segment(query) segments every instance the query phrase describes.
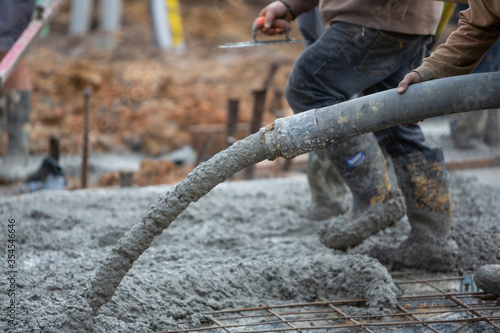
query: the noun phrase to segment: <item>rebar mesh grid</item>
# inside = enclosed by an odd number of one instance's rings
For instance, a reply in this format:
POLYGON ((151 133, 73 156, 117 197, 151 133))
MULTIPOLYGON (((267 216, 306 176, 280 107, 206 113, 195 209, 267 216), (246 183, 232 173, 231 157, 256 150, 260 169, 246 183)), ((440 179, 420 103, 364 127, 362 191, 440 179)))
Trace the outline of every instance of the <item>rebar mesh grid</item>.
POLYGON ((218 311, 209 314, 203 327, 184 330, 156 332, 158 333, 217 333, 240 332, 299 332, 303 333, 334 332, 434 332, 438 333, 455 332, 500 332, 500 302, 490 295, 474 291, 472 284, 471 291, 459 291, 466 280, 463 276, 430 278, 432 274, 418 273, 394 273, 394 283, 404 288, 405 294, 397 298, 397 309, 395 313, 379 315, 363 315, 359 309, 366 301, 362 299, 328 301, 318 296, 315 302, 270 306, 260 303, 260 307, 218 311))

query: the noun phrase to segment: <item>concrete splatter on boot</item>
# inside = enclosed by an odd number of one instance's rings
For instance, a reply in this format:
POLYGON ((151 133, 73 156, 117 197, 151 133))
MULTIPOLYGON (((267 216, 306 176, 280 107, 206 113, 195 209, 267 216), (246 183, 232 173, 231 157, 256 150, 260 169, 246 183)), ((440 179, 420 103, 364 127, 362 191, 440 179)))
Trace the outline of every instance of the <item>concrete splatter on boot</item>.
POLYGON ((311 203, 307 208, 306 217, 312 220, 322 220, 340 215, 345 213, 349 210, 348 189, 335 167, 329 160, 325 149, 309 153, 308 158, 307 177, 311 191, 311 203))
POLYGON ((474 281, 477 287, 487 293, 491 294, 495 296, 500 297, 500 264, 491 264, 480 267, 475 273, 474 276, 474 281))
POLYGON ((31 92, 27 91, 10 91, 5 94, 6 101, 7 123, 8 140, 6 152, 2 158, 2 163, 0 169, 0 179, 6 182, 11 182, 25 178, 29 172, 27 163, 29 152, 29 145, 31 98, 31 92))
POLYGON ((369 237, 399 221, 405 214, 404 198, 399 190, 392 190, 388 169, 382 152, 375 137, 370 133, 334 144, 327 148, 328 156, 352 192, 353 203, 349 212, 332 220, 319 232, 320 240, 327 247, 343 250, 360 244, 369 237))
POLYGON ((434 149, 428 151, 413 153, 393 159, 399 184, 405 198, 408 218, 411 228, 410 236, 397 248, 378 247, 373 249, 370 255, 378 259, 383 264, 393 269, 410 268, 432 271, 448 271, 454 268, 458 254, 458 245, 451 239, 452 205, 449 184, 445 167, 443 154, 441 149, 434 149))

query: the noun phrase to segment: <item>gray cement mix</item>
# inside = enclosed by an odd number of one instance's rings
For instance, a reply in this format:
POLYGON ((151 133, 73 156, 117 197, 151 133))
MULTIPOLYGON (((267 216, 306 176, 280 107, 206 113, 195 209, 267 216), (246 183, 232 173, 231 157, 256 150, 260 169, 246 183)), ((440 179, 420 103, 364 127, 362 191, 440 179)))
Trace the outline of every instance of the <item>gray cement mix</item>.
POLYGON ((237 172, 266 158, 266 150, 258 133, 237 142, 227 149, 222 151, 206 162, 194 169, 175 189, 160 196, 151 206, 147 213, 142 217, 141 222, 137 224, 120 239, 110 255, 106 258, 106 262, 100 267, 91 282, 91 286, 86 296, 95 316, 101 306, 109 301, 113 295, 119 283, 132 266, 134 262, 145 250, 149 248, 154 237, 162 233, 172 222, 175 218, 187 208, 190 203, 197 201, 220 183, 232 176, 237 172))
MULTIPOLYGON (((378 262, 364 255, 377 245, 398 245, 410 231, 406 219, 369 238, 359 246, 346 252, 328 249, 319 242, 318 232, 325 222, 312 221, 303 217, 310 200, 310 192, 305 175, 300 177, 222 183, 182 212, 164 232, 157 236, 124 276, 110 301, 103 305, 94 318, 86 297, 91 287, 90 281, 113 253, 117 241, 141 220, 151 203, 176 188, 164 186, 141 188, 43 192, 0 198, 0 213, 4 220, 4 232, 0 233, 1 244, 7 244, 7 219, 15 219, 16 241, 15 307, 16 325, 10 325, 5 311, 0 317, 0 332, 148 332, 186 328, 199 325, 204 313, 222 309, 259 306, 259 301, 270 305, 314 300, 317 295, 330 299, 368 298, 368 307, 349 308, 350 313, 390 311, 398 292, 387 272, 378 262)), ((459 258, 455 271, 475 270, 483 265, 500 263, 499 243, 500 188, 484 186, 475 179, 450 175, 454 209, 453 238, 459 245, 459 258)), ((10 288, 9 280, 2 278, 0 282, 2 312, 11 300, 6 291, 10 288)), ((7 270, 3 264, 4 277, 7 270)))

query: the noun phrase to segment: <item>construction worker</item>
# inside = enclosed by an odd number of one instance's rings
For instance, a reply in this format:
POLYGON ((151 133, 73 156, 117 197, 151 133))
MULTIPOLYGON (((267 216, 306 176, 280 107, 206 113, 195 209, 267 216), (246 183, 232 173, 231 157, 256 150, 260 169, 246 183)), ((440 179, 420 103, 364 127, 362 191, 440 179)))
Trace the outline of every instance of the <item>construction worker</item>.
MULTIPOLYGON (((335 143, 326 148, 328 157, 352 192, 352 206, 346 214, 332 219, 320 232, 320 240, 326 246, 337 249, 345 249, 358 245, 372 235, 396 222, 405 215, 405 200, 412 232, 406 243, 404 256, 395 256, 388 264, 393 268, 410 267, 436 271, 446 271, 454 268, 458 251, 456 243, 450 239, 451 227, 451 204, 448 181, 441 149, 430 149, 420 128, 416 123, 405 126, 398 126, 335 143), (394 161, 400 187, 406 192, 404 196, 390 180, 387 164, 379 144, 384 148, 394 161), (418 180, 411 178, 411 174, 419 174, 418 180)), ((318 6, 323 19, 328 26, 322 36, 299 56, 295 63, 286 88, 286 98, 295 113, 338 103, 346 100, 357 93, 368 94, 396 87, 406 73, 420 63, 425 53, 427 43, 431 40, 440 20, 443 4, 438 2, 401 0, 395 3, 382 0, 330 0, 316 1, 294 0, 280 0, 271 3, 260 11, 260 16, 267 17, 262 32, 269 35, 284 33, 283 29, 272 26, 273 19, 280 18, 290 21, 318 6)))
MULTIPOLYGON (((25 178, 29 172, 27 165, 27 161, 29 153, 29 138, 32 85, 27 64, 23 58, 19 63, 5 83, 0 89, 0 143, 3 132, 3 127, 7 127, 7 146, 0 167, 0 181, 9 182, 25 178)), ((4 57, 30 22, 34 6, 35 0, 0 0, 0 60, 4 57)))
MULTIPOLYGON (((438 47, 429 57, 425 58, 422 65, 408 73, 398 85, 398 93, 404 93, 410 84, 441 78, 471 73, 480 62, 483 57, 500 39, 500 2, 496 0, 469 0, 469 8, 460 13, 459 27, 448 38, 446 42, 438 47)), ((500 296, 500 265, 485 265, 476 271, 475 280, 478 287, 489 293, 500 296)))

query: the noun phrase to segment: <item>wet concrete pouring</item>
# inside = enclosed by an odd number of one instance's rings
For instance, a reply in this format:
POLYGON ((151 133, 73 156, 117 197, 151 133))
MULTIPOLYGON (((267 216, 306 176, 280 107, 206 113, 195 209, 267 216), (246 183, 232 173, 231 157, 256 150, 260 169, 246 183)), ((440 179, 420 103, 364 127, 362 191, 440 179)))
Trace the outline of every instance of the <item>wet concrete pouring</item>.
MULTIPOLYGON (((404 294, 404 286, 397 285, 387 270, 375 260, 364 255, 377 244, 399 244, 409 232, 409 225, 405 218, 394 226, 372 237, 356 248, 344 252, 328 249, 319 242, 317 232, 325 222, 317 222, 306 219, 304 214, 310 195, 305 175, 297 177, 223 183, 186 209, 151 245, 137 260, 118 286, 112 299, 101 307, 94 317, 85 297, 91 288, 90 282, 120 238, 139 221, 152 203, 174 187, 160 186, 142 188, 85 190, 69 192, 43 192, 1 198, 0 209, 2 215, 15 220, 16 248, 15 301, 16 326, 9 325, 8 316, 2 316, 0 330, 15 332, 73 332, 96 331, 153 332, 186 329, 200 326, 208 313, 218 310, 257 307, 261 304, 287 304, 316 301, 318 296, 328 300, 367 299, 361 304, 341 306, 352 315, 392 313, 397 310, 397 297, 404 294)), ((454 211, 453 236, 460 249, 459 259, 452 274, 475 270, 485 264, 500 263, 500 236, 498 220, 500 213, 500 188, 481 184, 476 179, 450 174, 454 211)), ((2 278, 0 288, 9 290, 9 281, 2 278)), ((0 297, 3 305, 11 300, 5 292, 0 297)), ((7 231, 1 235, 1 242, 7 245, 7 231)))
MULTIPOLYGON (((374 259, 365 255, 378 244, 397 246, 411 230, 405 218, 394 226, 372 237, 356 248, 344 252, 328 249, 320 243, 317 233, 327 221, 315 222, 304 217, 310 194, 305 175, 295 177, 222 183, 176 217, 169 217, 171 224, 163 233, 139 249, 125 246, 141 256, 134 262, 117 262, 117 268, 125 272, 123 280, 105 274, 107 259, 121 237, 143 219, 150 205, 175 187, 167 186, 46 192, 0 196, 0 212, 3 223, 0 241, 5 247, 0 283, 2 311, 0 326, 1 332, 149 332, 176 331, 205 326, 210 315, 221 320, 217 311, 273 305, 287 305, 321 300, 338 301, 337 308, 350 316, 385 315, 402 311, 398 306, 411 303, 401 295, 415 292, 407 283, 401 283, 401 275, 388 271, 374 259), (96 294, 90 282, 102 267, 100 286, 104 287, 98 295, 113 296, 109 302, 98 298, 93 304, 96 315, 86 299, 89 294, 96 294), (14 266, 8 267, 8 254, 16 254, 14 266), (15 252, 8 252, 7 245, 15 243, 15 252), (8 235, 13 233, 16 240, 9 243, 8 235)), ((225 97, 240 90, 247 91, 251 81, 260 86, 261 78, 254 73, 268 70, 269 52, 264 51, 242 61, 240 68, 225 54, 215 58, 226 66, 213 78, 214 56, 207 48, 208 39, 213 48, 229 37, 205 26, 221 26, 220 11, 213 7, 187 7, 193 22, 187 24, 189 36, 200 35, 202 56, 209 60, 205 66, 198 58, 194 69, 192 61, 160 56, 152 66, 144 45, 144 27, 130 24, 140 19, 149 25, 149 15, 129 15, 128 22, 137 34, 126 33, 127 39, 147 61, 139 59, 129 77, 120 81, 132 81, 112 98, 128 96, 130 87, 150 87, 144 81, 144 71, 150 73, 156 65, 183 72, 191 68, 193 81, 200 85, 200 73, 206 71, 212 73, 201 77, 212 89, 206 94, 218 103, 197 104, 195 96, 188 96, 194 103, 172 104, 172 98, 177 96, 184 101, 187 91, 198 91, 183 81, 177 82, 175 73, 165 81, 169 88, 168 105, 179 113, 185 123, 196 118, 213 119, 216 114, 225 115, 225 100, 214 93, 221 91, 225 97), (238 84, 227 79, 239 73, 238 84), (212 38, 201 33, 214 33, 212 38), (250 62, 261 67, 249 67, 250 62), (205 21, 212 14, 213 21, 205 21), (199 31, 190 31, 199 26, 199 31)), ((485 185, 473 178, 452 174, 451 183, 454 208, 453 237, 461 250, 455 270, 447 274, 426 274, 425 278, 457 276, 487 264, 500 264, 500 206, 500 187, 485 185)), ((42 103, 37 103, 37 117, 55 129, 78 133, 61 116, 78 114, 54 107, 45 96, 56 96, 56 102, 73 109, 71 89, 78 95, 80 86, 73 87, 63 73, 75 68, 45 50, 33 56, 31 65, 44 84, 39 84, 42 103), (59 72, 60 85, 47 84, 47 75, 51 71, 59 72)), ((98 72, 120 53, 106 57, 100 49, 89 62, 78 62, 75 70, 81 75, 69 74, 106 88, 108 82, 98 75, 88 77, 85 72, 98 72)), ((256 11, 228 7, 229 26, 235 40, 247 39, 246 27, 238 36, 235 22, 250 21, 256 11)), ((163 80, 149 73, 157 93, 148 92, 144 101, 150 103, 153 97, 165 97, 163 80)), ((472 322, 471 327, 464 322, 462 331, 494 332, 495 327, 484 322, 472 322)), ((289 65, 301 48, 274 53, 273 58, 289 65)), ((39 142, 46 142, 39 124, 34 132, 32 151, 40 152, 39 142)), ((463 157, 465 153, 452 150, 439 138, 449 157, 463 157)), ((107 133, 99 133, 99 138, 111 147, 118 145, 107 133)), ((458 287, 456 281, 440 285, 444 292, 455 292, 458 287)), ((287 77, 288 66, 276 79, 277 86, 283 87, 287 77)), ((164 113, 164 101, 160 108, 155 104, 145 105, 145 115, 157 109, 164 113)), ((361 331, 359 326, 331 329, 336 332, 361 331)), ((487 316, 498 317, 498 304, 492 299, 493 310, 487 316)), ((407 332, 426 332, 425 327, 408 327, 407 332)), ((155 120, 143 127, 150 133, 153 123, 161 123, 165 120, 155 120)), ((160 137, 160 149, 174 148, 165 145, 166 138, 160 137)), ((230 331, 251 331, 250 327, 243 326, 230 331)), ((105 91, 96 92, 96 101, 106 95, 105 91)), ((467 302, 476 302, 477 297, 469 295, 467 302)), ((138 6, 139 2, 130 1, 128 6, 138 6)), ((78 140, 68 140, 76 148, 78 140)), ((164 153, 152 148, 148 153, 164 153)), ((200 94, 200 99, 207 103, 207 97, 200 94)), ((260 329, 266 332, 277 326, 260 329)), ((134 245, 134 236, 128 242, 134 245)))

